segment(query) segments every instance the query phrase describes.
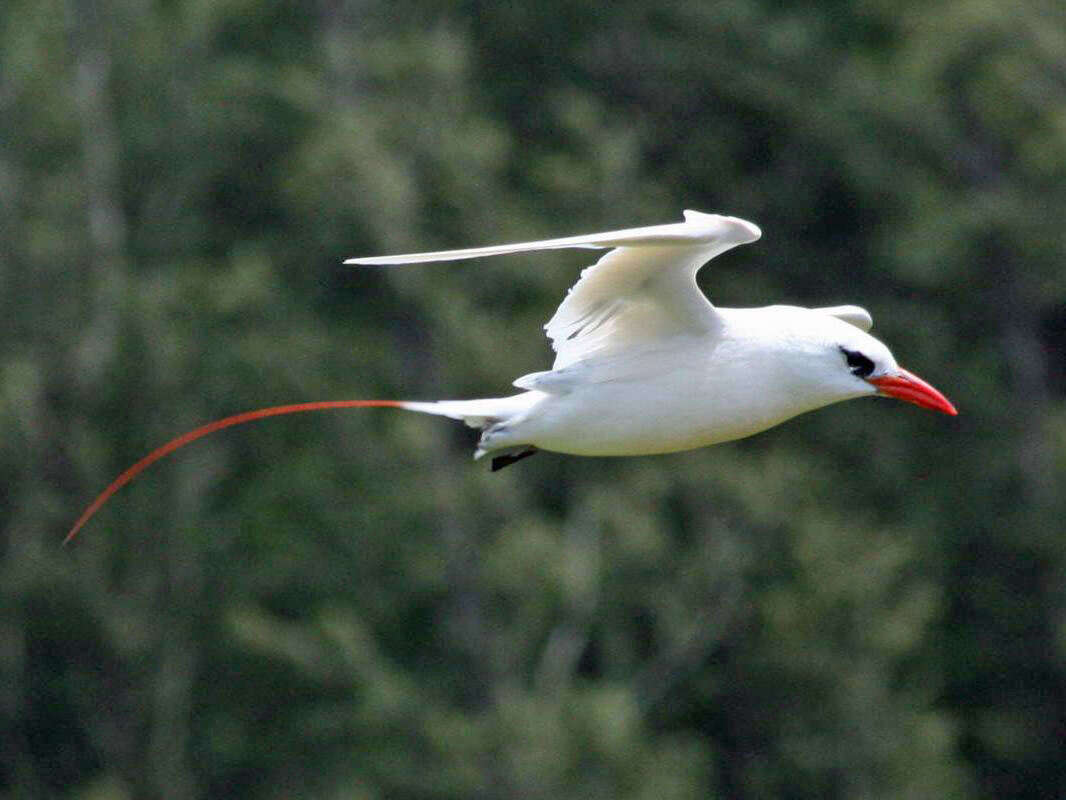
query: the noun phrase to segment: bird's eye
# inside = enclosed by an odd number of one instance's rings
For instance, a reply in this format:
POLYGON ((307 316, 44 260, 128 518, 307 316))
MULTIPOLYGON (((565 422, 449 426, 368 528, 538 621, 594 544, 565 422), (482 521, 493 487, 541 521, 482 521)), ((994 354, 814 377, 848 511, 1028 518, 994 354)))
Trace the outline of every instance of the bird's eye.
POLYGON ((874 369, 874 363, 871 359, 859 352, 841 348, 851 372, 856 376, 861 378, 865 378, 871 375, 874 369))

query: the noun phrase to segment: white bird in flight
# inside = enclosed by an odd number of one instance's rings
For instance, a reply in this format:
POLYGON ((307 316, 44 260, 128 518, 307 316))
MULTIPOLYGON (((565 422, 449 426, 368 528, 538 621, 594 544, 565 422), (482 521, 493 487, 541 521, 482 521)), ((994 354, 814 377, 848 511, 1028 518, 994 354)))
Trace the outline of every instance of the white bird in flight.
POLYGON ((850 305, 811 309, 784 305, 737 309, 714 307, 696 285, 696 273, 709 259, 761 237, 758 226, 738 218, 685 210, 684 222, 515 244, 413 254, 349 259, 346 264, 392 265, 466 259, 541 250, 569 248, 611 249, 594 265, 585 269, 545 328, 557 356, 551 370, 528 374, 513 381, 522 392, 505 397, 431 402, 376 400, 323 401, 259 409, 214 421, 166 443, 121 474, 88 507, 67 535, 67 542, 114 493, 152 463, 184 445, 220 429, 271 416, 317 410, 358 407, 393 407, 458 419, 482 431, 474 458, 490 455, 494 471, 540 450, 587 456, 647 455, 692 449, 753 435, 802 413, 848 399, 876 395, 893 397, 951 415, 958 414, 952 403, 931 385, 899 366, 887 347, 868 333, 873 321, 865 309, 850 305))

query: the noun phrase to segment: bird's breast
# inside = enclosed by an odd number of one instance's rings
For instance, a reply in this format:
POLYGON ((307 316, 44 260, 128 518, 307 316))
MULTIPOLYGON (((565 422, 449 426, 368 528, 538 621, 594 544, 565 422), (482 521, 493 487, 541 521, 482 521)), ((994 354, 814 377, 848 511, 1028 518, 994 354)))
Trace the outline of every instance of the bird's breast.
POLYGON ((729 359, 715 361, 694 353, 680 359, 673 353, 615 369, 616 375, 590 373, 588 380, 574 383, 568 392, 545 397, 515 431, 522 439, 543 449, 580 455, 634 455, 674 452, 736 439, 755 434, 806 410, 748 365, 729 359))

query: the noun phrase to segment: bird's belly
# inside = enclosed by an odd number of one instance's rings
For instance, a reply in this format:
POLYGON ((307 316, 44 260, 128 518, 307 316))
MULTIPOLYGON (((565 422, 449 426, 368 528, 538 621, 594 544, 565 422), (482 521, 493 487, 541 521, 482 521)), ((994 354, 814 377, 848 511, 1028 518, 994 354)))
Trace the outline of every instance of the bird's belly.
POLYGON ((513 436, 542 449, 578 455, 600 456, 653 454, 680 451, 745 437, 766 429, 798 413, 752 401, 750 396, 741 401, 720 394, 710 398, 696 386, 674 387, 619 382, 602 384, 559 396, 548 396, 530 415, 515 426, 513 436))

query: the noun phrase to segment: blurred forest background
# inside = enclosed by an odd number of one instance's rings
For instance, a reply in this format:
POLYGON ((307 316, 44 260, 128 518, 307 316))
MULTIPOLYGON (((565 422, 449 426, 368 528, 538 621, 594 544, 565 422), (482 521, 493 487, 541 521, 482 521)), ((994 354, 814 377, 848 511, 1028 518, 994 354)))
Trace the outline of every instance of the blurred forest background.
POLYGON ((0 798, 133 798, 895 798, 1066 797, 1066 6, 1055 0, 619 2, 252 2, 248 0, 5 0, 0 18, 0 798), (78 513, 115 474, 168 438, 215 417, 268 405, 319 399, 489 397, 552 360, 540 328, 591 256, 574 251, 392 270, 341 267, 343 257, 538 238, 678 220, 683 207, 739 215, 763 226, 763 240, 719 259, 700 279, 720 305, 862 303, 901 362, 943 390, 961 410, 956 420, 888 400, 842 403, 743 442, 673 456, 593 460, 544 454, 495 475, 470 460, 475 434, 450 421, 372 409, 288 417, 220 433, 161 463, 117 496, 67 549, 59 542, 78 513))

